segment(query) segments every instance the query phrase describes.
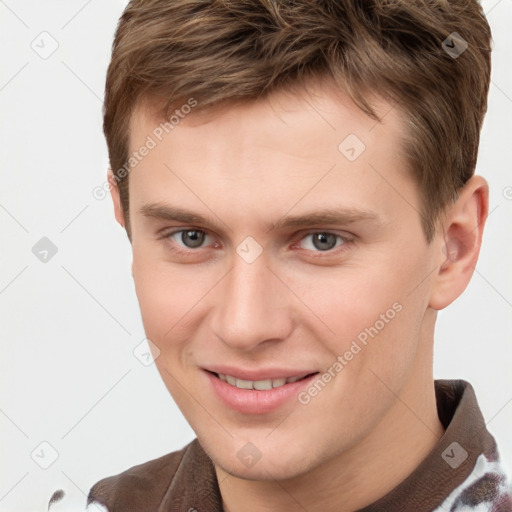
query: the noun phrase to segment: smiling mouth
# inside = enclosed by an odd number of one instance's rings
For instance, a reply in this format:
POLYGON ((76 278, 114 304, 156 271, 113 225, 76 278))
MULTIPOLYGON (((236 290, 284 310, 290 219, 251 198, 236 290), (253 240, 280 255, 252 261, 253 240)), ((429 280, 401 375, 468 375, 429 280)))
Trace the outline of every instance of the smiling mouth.
POLYGON ((218 378, 222 381, 230 385, 239 389, 265 391, 284 386, 284 385, 293 383, 310 377, 319 372, 317 372, 286 378, 269 379, 253 381, 251 380, 240 379, 230 375, 212 372, 208 372, 210 373, 218 378))

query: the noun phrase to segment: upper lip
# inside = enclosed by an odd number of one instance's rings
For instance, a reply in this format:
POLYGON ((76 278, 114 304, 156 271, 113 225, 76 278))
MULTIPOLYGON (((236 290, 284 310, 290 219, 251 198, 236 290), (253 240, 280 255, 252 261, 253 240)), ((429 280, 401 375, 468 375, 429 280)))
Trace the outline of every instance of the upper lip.
POLYGON ((215 373, 228 375, 242 380, 257 381, 272 379, 299 377, 304 377, 307 375, 318 372, 316 370, 306 369, 305 370, 285 368, 253 369, 247 369, 237 368, 229 366, 220 365, 218 366, 210 366, 203 368, 206 370, 215 373))

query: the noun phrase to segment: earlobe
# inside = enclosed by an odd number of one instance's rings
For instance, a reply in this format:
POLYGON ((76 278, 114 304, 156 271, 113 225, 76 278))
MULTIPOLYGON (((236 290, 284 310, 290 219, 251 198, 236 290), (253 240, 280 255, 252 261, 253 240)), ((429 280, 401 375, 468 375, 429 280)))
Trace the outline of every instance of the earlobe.
POLYGON ((429 306, 436 310, 443 309, 460 296, 467 286, 473 274, 478 259, 485 222, 488 214, 488 185, 485 179, 479 176, 473 176, 462 189, 457 200, 447 209, 442 227, 440 230, 436 244, 440 246, 437 271, 433 283, 429 306))
POLYGON ((118 223, 123 227, 125 227, 125 221, 123 212, 121 204, 120 195, 118 185, 116 180, 110 167, 108 170, 107 177, 109 185, 110 192, 113 204, 115 217, 118 223))

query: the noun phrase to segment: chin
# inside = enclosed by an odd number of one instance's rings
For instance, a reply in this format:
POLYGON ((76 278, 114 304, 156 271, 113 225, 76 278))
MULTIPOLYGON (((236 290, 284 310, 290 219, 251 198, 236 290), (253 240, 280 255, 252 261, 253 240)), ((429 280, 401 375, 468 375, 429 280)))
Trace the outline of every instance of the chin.
POLYGON ((298 464, 292 462, 282 463, 275 463, 275 461, 266 461, 260 460, 254 467, 248 468, 236 461, 227 461, 227 465, 218 465, 225 471, 238 478, 254 481, 266 481, 287 480, 292 479, 306 473, 309 469, 302 461, 298 464))
MULTIPOLYGON (((292 479, 306 473, 322 462, 321 457, 317 460, 312 459, 311 456, 305 457, 306 452, 299 447, 298 443, 292 443, 293 451, 287 451, 285 447, 278 448, 274 446, 270 446, 262 450, 260 458, 256 460, 244 463, 244 456, 243 448, 236 450, 236 456, 232 457, 226 455, 232 450, 228 449, 221 450, 217 449, 210 450, 206 445, 205 449, 216 466, 226 472, 238 478, 249 480, 268 481, 292 479)), ((308 450, 311 451, 311 445, 308 450)))

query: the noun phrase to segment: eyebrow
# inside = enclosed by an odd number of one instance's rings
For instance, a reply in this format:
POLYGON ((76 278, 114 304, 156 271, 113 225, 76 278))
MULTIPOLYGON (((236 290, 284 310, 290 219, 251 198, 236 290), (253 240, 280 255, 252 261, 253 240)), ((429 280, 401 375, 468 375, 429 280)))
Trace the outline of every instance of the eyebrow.
POLYGON ((316 225, 333 224, 346 225, 362 221, 380 221, 379 216, 374 212, 367 210, 363 210, 343 208, 330 208, 319 211, 316 211, 296 216, 290 216, 279 219, 273 226, 274 229, 280 229, 292 227, 306 227, 316 225))
MULTIPOLYGON (((317 211, 294 216, 284 216, 275 222, 269 229, 284 229, 292 227, 310 227, 316 225, 336 224, 337 225, 348 225, 356 222, 367 221, 371 221, 382 224, 382 220, 376 212, 371 211, 364 209, 342 208, 329 208, 317 211)), ((149 217, 171 221, 177 221, 189 224, 200 225, 206 228, 214 230, 216 226, 215 221, 210 218, 183 208, 159 203, 145 203, 137 212, 145 217, 149 217)))

